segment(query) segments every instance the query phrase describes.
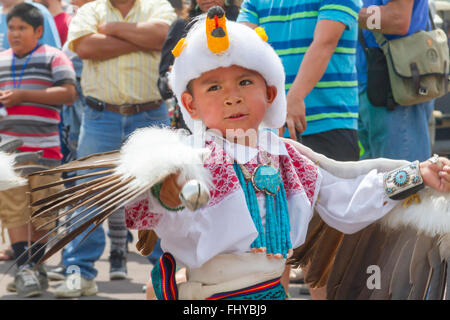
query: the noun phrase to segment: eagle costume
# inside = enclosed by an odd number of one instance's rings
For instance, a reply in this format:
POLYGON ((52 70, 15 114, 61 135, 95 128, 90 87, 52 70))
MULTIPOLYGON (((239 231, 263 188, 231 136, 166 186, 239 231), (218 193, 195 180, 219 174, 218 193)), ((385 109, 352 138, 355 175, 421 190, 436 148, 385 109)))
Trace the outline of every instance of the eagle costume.
MULTIPOLYGON (((159 299, 285 299, 280 282, 285 263, 310 267, 305 281, 312 287, 327 286, 327 299, 449 299, 450 217, 449 195, 424 187, 417 162, 378 159, 355 162, 339 162, 329 159, 294 141, 280 138, 267 129, 258 130, 258 147, 252 148, 235 144, 208 130, 199 120, 194 120, 183 110, 186 123, 193 134, 167 129, 148 128, 137 130, 120 150, 86 157, 47 171, 35 173, 41 175, 89 169, 98 171, 69 179, 95 178, 33 203, 40 208, 34 212, 34 218, 58 212, 58 217, 70 217, 57 226, 58 235, 50 240, 42 262, 91 226, 98 226, 119 208, 125 205, 128 228, 140 229, 137 247, 143 253, 148 255, 156 233, 161 239, 161 246, 166 252, 152 271, 153 286, 159 299), (184 205, 175 209, 161 201, 161 190, 168 177, 175 175, 182 188, 179 196, 184 205), (174 279, 176 263, 187 267, 187 282, 176 285, 174 279), (372 272, 381 272, 379 280, 371 282, 372 272)), ((274 50, 266 43, 267 37, 262 29, 253 30, 245 26, 225 20, 223 11, 215 6, 174 49, 175 63, 170 77, 171 85, 179 101, 189 82, 208 70, 235 65, 257 71, 280 93, 284 92, 284 74, 282 65, 274 50)), ((276 129, 283 125, 286 115, 286 103, 284 94, 278 94, 260 127, 276 129)), ((32 189, 33 193, 66 181, 62 181, 32 189)))

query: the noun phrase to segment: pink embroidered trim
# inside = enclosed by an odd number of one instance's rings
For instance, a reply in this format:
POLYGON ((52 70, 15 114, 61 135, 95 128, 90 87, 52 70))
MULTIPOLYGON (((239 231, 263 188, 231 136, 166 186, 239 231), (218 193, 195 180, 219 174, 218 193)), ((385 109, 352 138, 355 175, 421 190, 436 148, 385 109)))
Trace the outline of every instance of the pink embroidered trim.
POLYGON ((125 206, 125 214, 126 226, 131 229, 146 230, 153 228, 158 224, 162 216, 162 214, 150 212, 149 209, 149 199, 145 198, 141 200, 133 203, 129 206, 125 206))
POLYGON ((314 197, 318 175, 318 168, 311 160, 300 154, 297 150, 287 143, 285 143, 286 148, 290 157, 282 157, 282 164, 283 170, 281 171, 288 199, 290 195, 304 191, 312 206, 314 197))
MULTIPOLYGON (((312 161, 302 155, 294 148, 290 144, 285 143, 289 156, 277 156, 269 155, 273 166, 277 168, 281 173, 287 197, 300 193, 305 192, 311 205, 313 202, 318 174, 318 169, 312 161)), ((213 186, 211 193, 211 199, 207 207, 211 207, 219 203, 226 197, 241 188, 239 181, 234 171, 232 160, 216 142, 208 142, 207 146, 211 149, 211 153, 204 165, 211 173, 213 186)), ((150 229, 155 227, 160 221, 162 214, 149 212, 149 200, 146 197, 125 207, 126 219, 126 224, 129 229, 150 229)), ((259 164, 256 157, 244 165, 249 172, 253 172, 259 164)))

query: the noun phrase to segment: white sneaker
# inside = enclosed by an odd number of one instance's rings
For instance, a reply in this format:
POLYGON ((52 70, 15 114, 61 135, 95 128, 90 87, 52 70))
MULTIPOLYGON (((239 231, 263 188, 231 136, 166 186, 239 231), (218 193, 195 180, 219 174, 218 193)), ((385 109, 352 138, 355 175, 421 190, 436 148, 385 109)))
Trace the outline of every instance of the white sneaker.
POLYGON ((98 292, 98 288, 94 280, 87 280, 78 273, 74 273, 67 276, 63 284, 56 288, 55 293, 55 297, 60 298, 76 298, 82 296, 87 296, 96 294, 98 292))

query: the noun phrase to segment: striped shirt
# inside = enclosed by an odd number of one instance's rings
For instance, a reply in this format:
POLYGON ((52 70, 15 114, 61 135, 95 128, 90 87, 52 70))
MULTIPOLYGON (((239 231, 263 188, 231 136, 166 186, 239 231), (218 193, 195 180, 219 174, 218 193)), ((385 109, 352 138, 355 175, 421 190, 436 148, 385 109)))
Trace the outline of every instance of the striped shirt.
MULTIPOLYGON (((58 126, 60 119, 59 111, 61 106, 46 105, 29 102, 24 102, 18 105, 7 108, 7 117, 0 119, 0 135, 6 139, 18 137, 24 141, 24 145, 18 149, 22 151, 44 151, 43 157, 58 160, 62 159, 58 126)), ((31 56, 24 70, 21 80, 19 80, 22 68, 28 56, 21 58, 15 57, 14 73, 15 77, 13 78, 12 68, 13 52, 9 49, 0 53, 0 90, 14 89, 14 80, 20 83, 20 89, 29 90, 43 90, 55 86, 75 83, 75 75, 72 64, 66 55, 58 49, 42 44, 31 56)))
POLYGON ((342 22, 346 27, 331 58, 324 75, 305 99, 307 128, 303 135, 308 135, 335 129, 357 129, 358 107, 358 86, 355 59, 358 30, 357 18, 360 7, 360 0, 244 0, 237 22, 249 22, 264 27, 269 38, 268 42, 272 45, 282 60, 286 74, 286 92, 288 91, 295 79, 303 58, 313 40, 314 31, 318 21, 324 19, 342 22))
MULTIPOLYGON (((83 71, 81 79, 81 85, 85 96, 90 96, 111 104, 142 103, 161 99, 157 85, 159 63, 161 55, 157 51, 148 52, 138 51, 106 60, 83 60, 83 71)), ((175 20, 176 15, 171 5, 165 0, 137 0, 125 19, 117 8, 113 7, 109 0, 97 0, 84 5, 78 10, 69 27, 69 33, 68 37, 69 49, 74 50, 74 41, 89 34, 97 33, 97 26, 102 23, 113 22, 126 22, 131 23, 155 21, 162 21, 170 25, 175 20)))

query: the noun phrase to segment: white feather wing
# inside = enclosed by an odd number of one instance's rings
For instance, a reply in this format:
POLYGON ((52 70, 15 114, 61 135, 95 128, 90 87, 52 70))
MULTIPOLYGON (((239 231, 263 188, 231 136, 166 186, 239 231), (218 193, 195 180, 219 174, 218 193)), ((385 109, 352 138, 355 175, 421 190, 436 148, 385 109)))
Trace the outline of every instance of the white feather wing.
POLYGON ((0 191, 9 189, 24 185, 27 183, 27 180, 18 176, 15 172, 14 169, 15 160, 13 155, 5 153, 0 150, 0 191))

